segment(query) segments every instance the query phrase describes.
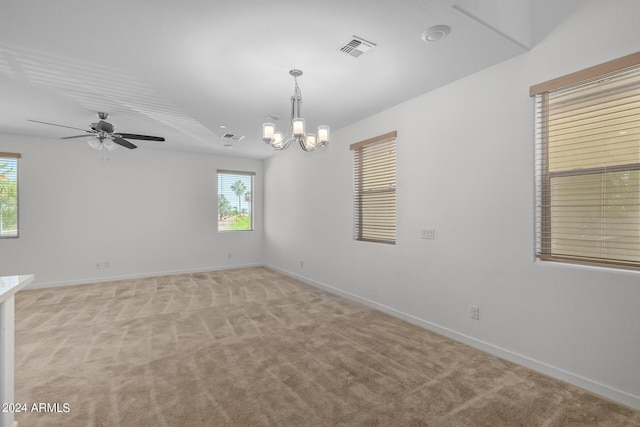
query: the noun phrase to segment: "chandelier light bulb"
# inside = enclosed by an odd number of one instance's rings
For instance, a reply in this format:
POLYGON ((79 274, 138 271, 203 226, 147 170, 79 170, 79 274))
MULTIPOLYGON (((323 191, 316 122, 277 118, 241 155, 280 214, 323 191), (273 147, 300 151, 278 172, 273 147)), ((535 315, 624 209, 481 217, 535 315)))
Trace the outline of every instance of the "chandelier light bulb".
POLYGON ((311 150, 315 148, 317 143, 316 136, 315 134, 308 134, 306 137, 306 145, 308 150, 311 150))
POLYGON ((272 143, 274 138, 275 130, 275 125, 272 123, 264 123, 263 126, 263 140, 267 143, 272 143))
POLYGON ((302 118, 296 118, 292 120, 293 132, 293 136, 296 137, 303 137, 305 134, 305 120, 302 118))
POLYGON ((318 139, 317 137, 318 142, 324 145, 328 142, 329 138, 330 131, 330 127, 327 125, 320 125, 318 128, 318 139))

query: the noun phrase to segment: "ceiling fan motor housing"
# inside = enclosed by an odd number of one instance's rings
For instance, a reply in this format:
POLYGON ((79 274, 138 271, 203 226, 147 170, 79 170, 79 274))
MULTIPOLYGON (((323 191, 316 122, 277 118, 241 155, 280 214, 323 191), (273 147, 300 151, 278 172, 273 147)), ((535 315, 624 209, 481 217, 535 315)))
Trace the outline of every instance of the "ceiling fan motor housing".
POLYGON ((97 123, 93 123, 91 124, 91 128, 96 131, 99 132, 103 131, 110 134, 114 132, 114 128, 112 124, 101 120, 97 123))

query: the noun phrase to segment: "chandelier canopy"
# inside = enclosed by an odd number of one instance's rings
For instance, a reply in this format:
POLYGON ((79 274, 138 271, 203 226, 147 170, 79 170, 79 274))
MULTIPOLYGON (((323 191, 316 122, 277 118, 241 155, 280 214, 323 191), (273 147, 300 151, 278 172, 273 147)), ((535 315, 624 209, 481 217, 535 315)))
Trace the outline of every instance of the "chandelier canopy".
POLYGON ((318 126, 317 134, 305 133, 305 119, 300 117, 301 111, 300 105, 302 102, 301 92, 296 79, 304 73, 300 70, 296 69, 292 69, 288 73, 295 78, 294 94, 291 97, 291 120, 288 132, 284 135, 276 130, 275 123, 263 123, 263 141, 268 144, 275 150, 283 150, 288 148, 293 141, 298 142, 301 148, 305 151, 309 152, 326 146, 329 142, 330 128, 326 125, 322 125, 318 126))

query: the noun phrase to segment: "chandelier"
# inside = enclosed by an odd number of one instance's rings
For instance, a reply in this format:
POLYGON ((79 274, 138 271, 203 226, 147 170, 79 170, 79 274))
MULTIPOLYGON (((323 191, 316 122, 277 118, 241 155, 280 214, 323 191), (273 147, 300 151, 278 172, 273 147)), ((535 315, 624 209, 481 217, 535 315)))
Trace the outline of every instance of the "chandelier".
POLYGON ((301 92, 296 79, 304 73, 300 70, 296 69, 292 69, 288 73, 294 77, 295 86, 294 93, 291 97, 291 120, 288 132, 284 135, 276 130, 274 123, 263 123, 263 141, 268 144, 275 150, 282 150, 287 149, 292 142, 296 141, 304 151, 310 152, 327 145, 329 141, 330 128, 326 125, 322 125, 318 126, 317 134, 305 133, 305 119, 300 117, 301 111, 300 105, 302 102, 301 92))

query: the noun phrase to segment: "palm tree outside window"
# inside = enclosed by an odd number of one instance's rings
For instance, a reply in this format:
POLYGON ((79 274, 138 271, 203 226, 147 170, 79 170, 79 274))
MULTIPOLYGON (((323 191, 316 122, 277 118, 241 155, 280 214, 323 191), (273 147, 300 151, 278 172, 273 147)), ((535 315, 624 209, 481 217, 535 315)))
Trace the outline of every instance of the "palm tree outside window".
POLYGON ((253 184, 254 172, 245 172, 218 170, 218 232, 237 231, 253 231, 253 184))

